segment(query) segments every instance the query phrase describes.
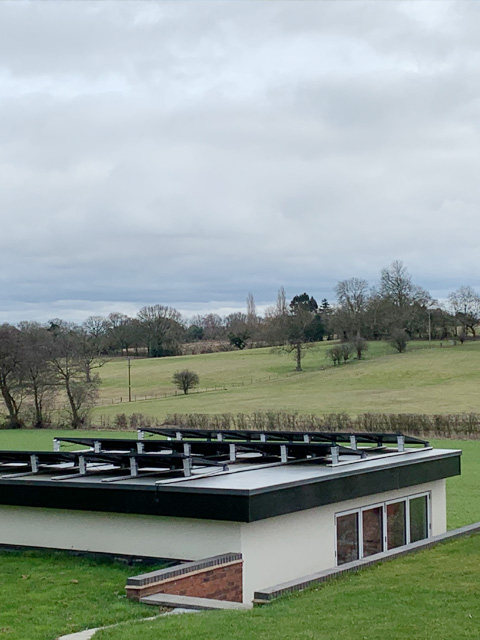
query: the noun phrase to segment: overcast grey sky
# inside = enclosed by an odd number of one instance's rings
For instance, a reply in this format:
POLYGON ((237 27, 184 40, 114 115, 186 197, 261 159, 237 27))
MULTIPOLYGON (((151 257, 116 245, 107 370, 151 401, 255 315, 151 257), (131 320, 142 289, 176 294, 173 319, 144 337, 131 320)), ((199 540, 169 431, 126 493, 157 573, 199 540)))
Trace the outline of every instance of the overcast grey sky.
POLYGON ((333 298, 332 287, 340 279, 358 276, 375 283, 381 268, 400 258, 418 283, 440 298, 464 283, 480 289, 479 256, 480 224, 480 2, 307 2, 303 1, 145 2, 19 2, 0 2, 0 322, 59 317, 75 320, 116 310, 133 315, 143 304, 170 304, 187 314, 217 310, 223 313, 243 306, 250 290, 259 304, 271 303, 282 284, 290 297, 305 290, 318 299, 333 298))

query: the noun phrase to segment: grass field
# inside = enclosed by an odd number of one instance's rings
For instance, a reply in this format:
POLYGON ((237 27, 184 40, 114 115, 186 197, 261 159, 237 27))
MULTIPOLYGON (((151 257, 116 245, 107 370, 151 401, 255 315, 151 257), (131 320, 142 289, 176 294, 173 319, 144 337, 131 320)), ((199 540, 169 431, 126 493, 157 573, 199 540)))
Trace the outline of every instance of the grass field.
POLYGON ((480 534, 469 538, 459 540, 348 576, 309 591, 284 598, 272 604, 246 612, 206 612, 193 615, 171 616, 154 621, 122 625, 117 628, 101 631, 95 635, 95 640, 188 640, 293 640, 384 640, 388 638, 394 640, 477 640, 480 636, 480 610, 478 605, 480 592, 479 564, 480 556, 480 534))
MULTIPOLYGON (((245 614, 228 613, 200 614, 178 618, 122 625, 113 630, 95 635, 100 640, 157 640, 174 637, 178 639, 197 637, 202 640, 227 637, 231 639, 314 638, 321 640, 334 637, 375 640, 386 637, 449 640, 480 637, 478 616, 480 536, 468 540, 454 542, 431 551, 371 569, 358 575, 339 580, 320 589, 285 599, 268 607, 245 614), (429 636, 430 627, 435 633, 429 636)), ((132 573, 131 568, 48 552, 7 553, 0 553, 0 635, 12 640, 53 640, 61 633, 144 617, 154 611, 125 600, 122 592, 126 577, 132 573)), ((437 440, 432 442, 436 447, 462 448, 462 476, 447 480, 448 527, 453 528, 480 520, 480 441, 437 440)), ((71 431, 1 430, 0 448, 51 450, 53 436, 72 435, 71 431)), ((134 432, 109 433, 109 436, 136 437, 134 432)), ((82 432, 82 435, 94 435, 99 432, 82 432)))
POLYGON ((354 415, 369 412, 404 413, 447 413, 480 412, 480 396, 478 392, 480 381, 480 342, 471 342, 457 347, 435 345, 428 349, 426 343, 417 343, 404 354, 397 354, 385 343, 373 342, 365 360, 355 361, 333 368, 324 356, 330 344, 321 343, 308 350, 304 360, 304 372, 295 374, 292 356, 275 354, 269 349, 262 349, 170 358, 133 360, 131 372, 133 402, 128 403, 127 362, 123 359, 110 360, 101 370, 102 385, 100 396, 101 405, 94 410, 93 421, 97 425, 102 417, 112 419, 117 414, 141 413, 161 419, 172 413, 246 413, 269 410, 320 414, 344 412, 354 415), (201 381, 199 393, 142 400, 145 396, 171 394, 174 389, 171 380, 173 372, 189 367, 198 373, 201 381), (217 386, 217 390, 204 392, 217 386))
POLYGON ((132 568, 122 564, 77 557, 55 552, 17 551, 12 552, 0 551, 0 638, 11 640, 53 640, 59 635, 117 622, 145 617, 153 614, 151 608, 128 601, 125 596, 124 587, 126 579, 132 572, 132 568))

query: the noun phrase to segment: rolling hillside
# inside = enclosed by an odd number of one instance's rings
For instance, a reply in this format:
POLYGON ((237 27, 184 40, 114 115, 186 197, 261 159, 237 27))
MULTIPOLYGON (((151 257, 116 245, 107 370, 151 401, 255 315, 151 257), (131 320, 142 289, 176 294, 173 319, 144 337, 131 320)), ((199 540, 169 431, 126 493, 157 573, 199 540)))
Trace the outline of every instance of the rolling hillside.
POLYGON ((102 380, 99 404, 94 411, 94 423, 98 423, 102 417, 109 419, 119 413, 140 413, 162 419, 173 413, 230 413, 275 410, 296 411, 300 413, 329 413, 344 412, 355 415, 367 412, 416 413, 447 413, 480 412, 479 384, 480 380, 480 343, 472 342, 459 346, 419 343, 410 344, 407 353, 398 354, 385 343, 371 343, 366 359, 361 361, 352 360, 344 365, 333 367, 325 354, 331 344, 321 343, 308 350, 304 360, 304 372, 295 373, 291 355, 272 353, 272 349, 263 349, 157 359, 133 360, 131 368, 132 402, 128 403, 128 386, 127 363, 125 359, 117 359, 107 363, 100 371, 102 380), (175 394, 171 379, 174 372, 185 368, 195 370, 200 376, 200 389, 186 396, 175 394))

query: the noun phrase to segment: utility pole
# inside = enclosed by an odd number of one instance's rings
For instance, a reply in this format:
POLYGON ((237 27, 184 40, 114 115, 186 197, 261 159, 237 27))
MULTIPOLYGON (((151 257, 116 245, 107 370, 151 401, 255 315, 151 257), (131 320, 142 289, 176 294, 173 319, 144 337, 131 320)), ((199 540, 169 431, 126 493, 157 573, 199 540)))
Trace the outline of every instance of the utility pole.
POLYGON ((128 377, 128 401, 131 402, 131 358, 129 357, 127 357, 128 377))

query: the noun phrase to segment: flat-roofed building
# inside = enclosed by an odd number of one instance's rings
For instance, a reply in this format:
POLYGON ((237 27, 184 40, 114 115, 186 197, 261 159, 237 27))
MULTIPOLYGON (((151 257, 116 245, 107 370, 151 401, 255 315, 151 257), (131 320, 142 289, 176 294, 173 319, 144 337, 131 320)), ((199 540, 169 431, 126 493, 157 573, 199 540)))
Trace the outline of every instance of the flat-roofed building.
POLYGON ((446 502, 445 479, 460 473, 460 451, 430 448, 428 442, 399 434, 353 434, 302 432, 211 431, 173 428, 140 430, 138 440, 101 438, 69 438, 56 440, 53 452, 0 452, 0 544, 176 559, 186 561, 227 554, 240 554, 243 561, 242 601, 251 602, 254 591, 446 532, 446 502))

